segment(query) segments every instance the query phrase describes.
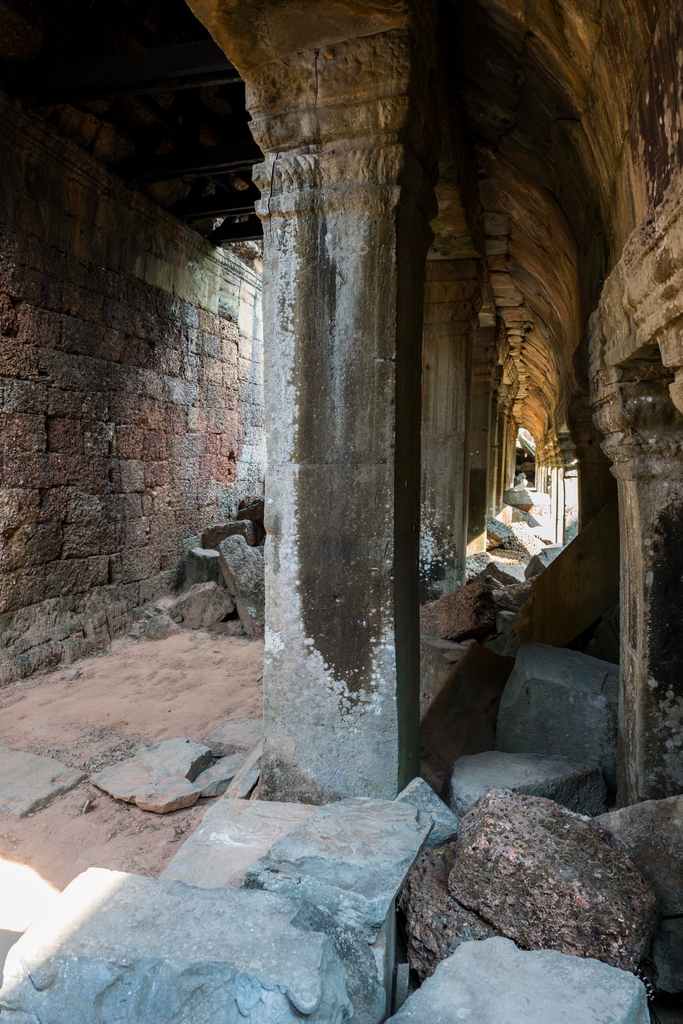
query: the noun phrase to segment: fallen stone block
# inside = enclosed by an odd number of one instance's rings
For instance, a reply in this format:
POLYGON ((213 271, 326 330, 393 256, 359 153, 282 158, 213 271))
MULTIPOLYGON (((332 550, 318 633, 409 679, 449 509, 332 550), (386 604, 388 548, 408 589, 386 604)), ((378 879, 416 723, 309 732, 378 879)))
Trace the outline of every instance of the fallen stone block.
POLYGON ((302 927, 297 924, 301 903, 270 893, 230 889, 200 889, 175 882, 92 868, 74 880, 47 911, 40 916, 8 954, 0 998, 0 1012, 10 1020, 70 1024, 97 1020, 99 1024, 148 1024, 191 1021, 196 1024, 243 1020, 261 1024, 294 1024, 302 1019, 312 1024, 350 1019, 354 1010, 347 993, 345 971, 326 934, 311 930, 304 907, 302 927))
POLYGON ((466 645, 432 637, 420 636, 420 705, 422 717, 432 699, 441 687, 455 665, 464 654, 467 649, 466 645))
POLYGON ((237 718, 229 721, 212 732, 203 742, 211 748, 211 752, 214 757, 220 757, 240 753, 246 754, 263 738, 263 718, 237 718))
POLYGON ((432 976, 414 993, 391 1019, 399 1024, 452 1024, 464 1020, 472 1024, 621 1024, 649 1024, 649 1015, 645 986, 634 975, 591 959, 568 956, 553 950, 529 951, 518 949, 513 942, 498 936, 480 941, 462 943, 451 956, 441 962, 432 976))
POLYGON ((240 536, 231 536, 222 541, 219 546, 221 568, 227 587, 235 602, 236 607, 246 633, 250 635, 256 635, 263 625, 265 616, 265 564, 262 548, 248 546, 244 538, 240 536))
POLYGON ((263 750, 263 741, 259 741, 248 753, 226 792, 227 798, 247 798, 257 785, 260 775, 263 750))
POLYGON ((455 899, 525 949, 554 949, 578 957, 593 957, 625 971, 635 971, 647 953, 658 920, 654 892, 634 865, 620 852, 611 848, 591 822, 550 800, 500 789, 490 791, 462 820, 455 844, 456 854, 449 878, 449 890, 455 899))
POLYGON ((564 549, 563 545, 548 545, 532 557, 525 570, 525 578, 530 579, 538 575, 559 556, 564 549))
POLYGON ((496 748, 511 753, 533 753, 565 756, 582 763, 598 764, 602 770, 609 790, 616 791, 616 758, 619 675, 617 667, 575 651, 532 643, 521 646, 500 703, 496 733, 496 748))
POLYGON ((659 991, 672 994, 678 994, 683 993, 683 916, 663 919, 653 941, 652 956, 658 972, 656 986, 659 991))
POLYGON ((185 586, 190 587, 200 583, 213 582, 218 583, 221 579, 221 575, 218 552, 209 548, 202 548, 196 547, 189 550, 186 555, 185 568, 185 586))
POLYGON ((422 981, 433 974, 438 964, 453 953, 461 943, 488 938, 498 933, 489 924, 456 901, 448 890, 448 878, 455 854, 454 844, 450 843, 436 849, 424 849, 408 876, 399 896, 398 905, 404 915, 409 965, 422 981))
POLYGON ((652 886, 657 896, 661 913, 666 917, 683 914, 683 795, 657 800, 646 801, 601 815, 595 823, 609 835, 611 844, 624 853, 638 868, 652 886))
POLYGON ((486 544, 487 550, 504 545, 515 537, 511 528, 500 520, 491 516, 486 516, 486 544))
POLYGON ((217 797, 225 793, 230 783, 243 763, 244 757, 241 753, 228 757, 222 758, 213 765, 203 771, 196 778, 195 785, 201 789, 199 794, 201 798, 217 797))
POLYGON ((524 566, 520 563, 517 565, 504 567, 494 560, 491 560, 477 578, 482 581, 490 580, 495 583, 502 584, 504 587, 511 586, 524 582, 524 566))
POLYGON ((432 828, 432 820, 410 805, 368 798, 343 800, 317 808, 311 817, 272 845, 268 853, 247 870, 245 882, 246 887, 266 889, 283 894, 293 894, 327 910, 336 919, 362 932, 370 943, 375 941, 384 924, 393 902, 432 828))
POLYGON ((18 750, 0 747, 0 812, 22 817, 35 812, 51 803, 55 798, 73 789, 86 777, 84 773, 74 769, 55 759, 18 750))
POLYGON ((491 588, 488 584, 475 580, 451 594, 434 602, 422 606, 420 610, 420 633, 425 635, 455 642, 469 638, 480 638, 489 633, 494 627, 496 610, 491 593, 491 588))
POLYGON ((454 762, 464 754, 474 754, 493 748, 498 706, 509 676, 514 666, 514 659, 503 658, 473 642, 458 662, 429 707, 421 723, 420 732, 421 745, 434 762, 438 770, 447 771, 454 762))
POLYGON ((131 758, 107 768, 91 777, 91 781, 114 798, 136 804, 144 809, 164 813, 192 805, 199 797, 202 788, 192 785, 197 777, 211 762, 211 753, 209 747, 181 738, 161 742, 151 747, 141 749, 131 758))
POLYGON ((499 613, 505 611, 510 611, 517 613, 529 599, 532 587, 531 581, 515 583, 505 587, 493 582, 492 596, 496 610, 496 620, 499 613))
POLYGON ((179 628, 170 616, 164 613, 157 613, 135 624, 132 631, 138 638, 150 640, 156 640, 165 639, 169 636, 180 633, 179 628))
POLYGON ((236 518, 239 521, 248 520, 264 526, 264 498, 256 498, 254 499, 241 501, 236 518))
POLYGON ((175 622, 180 623, 192 629, 207 629, 215 623, 219 622, 234 611, 235 605, 234 600, 224 586, 215 582, 197 583, 180 596, 169 611, 170 616, 175 622))
POLYGON ((221 542, 228 537, 237 535, 243 536, 249 546, 257 546, 262 543, 266 533, 259 524, 248 520, 235 521, 215 526, 206 531, 202 537, 203 548, 213 549, 217 551, 221 542))
POLYGON ((491 790, 502 788, 518 793, 548 798, 578 813, 593 816, 604 813, 607 790, 600 769, 594 764, 581 764, 565 757, 530 754, 511 754, 498 751, 489 751, 459 758, 452 767, 447 779, 444 795, 459 821, 491 790))
POLYGON ((247 869, 252 863, 265 855, 274 843, 311 816, 316 810, 315 806, 302 804, 223 798, 206 810, 201 824, 183 844, 163 873, 161 878, 184 882, 188 885, 212 888, 241 886, 247 869))
POLYGON ((454 838, 458 830, 459 820, 423 778, 414 778, 397 797, 395 801, 407 803, 430 816, 433 823, 433 827, 426 842, 428 847, 436 847, 454 838))

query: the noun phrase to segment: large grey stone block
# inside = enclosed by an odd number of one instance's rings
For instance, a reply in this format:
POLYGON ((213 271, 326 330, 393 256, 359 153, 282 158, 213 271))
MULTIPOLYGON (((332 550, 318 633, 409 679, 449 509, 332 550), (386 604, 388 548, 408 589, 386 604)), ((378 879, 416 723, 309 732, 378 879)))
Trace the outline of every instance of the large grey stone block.
POLYGON ((452 839, 458 832, 459 820, 423 778, 414 778, 396 798, 397 802, 407 803, 423 811, 431 817, 433 823, 433 827, 426 842, 428 847, 436 847, 452 839))
POLYGON ((578 763, 568 758, 531 754, 511 754, 500 751, 489 751, 474 755, 465 755, 454 763, 446 782, 445 795, 453 812, 459 820, 491 789, 504 788, 516 793, 545 797, 582 814, 599 815, 605 810, 606 786, 600 770, 596 765, 578 763))
POLYGON ((220 564, 227 587, 234 600, 245 631, 253 635, 263 626, 265 615, 265 562, 262 548, 249 546, 244 537, 237 535, 225 538, 219 545, 220 564))
POLYGON ((234 611, 235 606, 233 598, 224 586, 214 581, 198 583, 192 586, 179 597, 170 610, 170 616, 174 621, 182 624, 192 629, 206 629, 223 620, 234 611))
POLYGON ((495 747, 508 753, 530 753, 567 756, 579 762, 598 764, 602 770, 609 790, 616 791, 616 754, 619 689, 619 668, 578 652, 530 642, 521 647, 503 693, 498 714, 495 747))
POLYGON ((194 547, 187 552, 185 568, 185 585, 189 587, 199 583, 212 582, 218 582, 222 579, 218 551, 206 548, 194 547))
POLYGON ((247 867, 266 853, 274 843, 310 817, 317 810, 313 805, 223 798, 207 809, 201 824, 180 848, 161 876, 165 879, 182 881, 189 885, 210 888, 241 886, 247 867))
POLYGON ((600 816, 597 821, 598 826, 611 835, 611 844, 629 857, 653 887, 658 900, 660 912, 665 916, 683 915, 683 794, 659 800, 644 801, 600 816))
POLYGON ((229 721, 212 732, 203 742, 210 748, 213 756, 218 757, 240 753, 246 754, 263 738, 263 718, 237 718, 229 721))
POLYGON ((270 893, 228 889, 200 889, 173 882, 92 868, 74 880, 8 953, 0 999, 0 1015, 17 1024, 191 1024, 243 1021, 248 1024, 295 1024, 303 1019, 311 1024, 350 1021, 353 1009, 347 993, 344 969, 327 936, 304 920, 302 929, 296 925, 301 903, 270 893))
POLYGON ((114 798, 135 804, 143 809, 164 813, 192 805, 200 796, 201 786, 193 784, 198 775, 211 764, 211 751, 206 745, 191 742, 184 738, 174 738, 140 750, 131 758, 107 768, 91 777, 91 781, 114 798))
POLYGON ((198 775, 195 781, 196 786, 201 788, 200 797, 205 798, 216 797, 224 794, 244 761, 244 755, 236 754, 220 759, 213 765, 206 769, 198 775))
POLYGON ((0 812, 21 817, 45 807, 58 796, 71 790, 86 777, 83 772, 74 769, 54 759, 8 748, 0 747, 0 812))
POLYGON ((435 972, 390 1020, 404 1024, 495 1024, 649 1024, 646 992, 642 983, 634 975, 595 960, 566 955, 552 950, 526 951, 519 949, 508 939, 496 937, 461 944, 452 955, 438 965, 435 972))
POLYGON ((268 853, 246 871, 245 885, 304 898, 330 912, 334 918, 360 930, 370 942, 374 942, 404 881, 432 828, 431 818, 411 805, 368 798, 358 798, 341 801, 318 808, 310 818, 272 845, 268 853))

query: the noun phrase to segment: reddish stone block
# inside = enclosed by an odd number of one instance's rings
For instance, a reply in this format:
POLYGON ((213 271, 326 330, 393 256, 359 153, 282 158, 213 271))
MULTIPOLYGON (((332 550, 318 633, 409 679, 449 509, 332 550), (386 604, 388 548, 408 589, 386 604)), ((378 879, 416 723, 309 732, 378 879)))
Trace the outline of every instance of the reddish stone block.
POLYGON ((83 450, 82 426, 79 420, 53 417, 47 417, 47 447, 48 451, 74 455, 80 455, 83 450))

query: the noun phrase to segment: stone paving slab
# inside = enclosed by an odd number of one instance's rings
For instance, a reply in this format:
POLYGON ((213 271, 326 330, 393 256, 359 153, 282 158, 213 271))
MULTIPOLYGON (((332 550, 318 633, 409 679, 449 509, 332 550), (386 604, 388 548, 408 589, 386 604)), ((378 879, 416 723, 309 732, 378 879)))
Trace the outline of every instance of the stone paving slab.
POLYGON ((453 954, 438 965, 435 971, 391 1019, 399 1024, 488 1024, 650 1024, 645 987, 634 975, 594 960, 566 955, 553 950, 525 951, 518 949, 511 940, 496 937, 461 944, 453 954))
POLYGON ((229 889, 207 890, 126 873, 91 868, 74 880, 8 953, 0 999, 0 1016, 8 1021, 66 1024, 93 1022, 112 1024, 212 1024, 244 1020, 245 1024, 325 1024, 350 1020, 354 1012, 346 990, 346 973, 326 934, 295 924, 301 903, 269 893, 229 889))
POLYGON ((605 808, 606 786, 600 769, 595 764, 581 764, 569 758, 529 754, 512 754, 499 751, 488 751, 473 755, 463 756, 454 763, 444 788, 444 794, 453 812, 459 820, 492 789, 504 788, 516 793, 544 797, 555 801, 578 813, 594 815, 602 814, 605 808))
POLYGON ((173 738, 137 751, 133 757, 107 768, 91 777, 91 781, 114 798, 135 804, 143 809, 163 813, 190 806, 199 798, 201 787, 192 785, 199 774, 211 764, 211 752, 207 746, 181 738, 173 738))
POLYGON ((245 885, 303 898, 325 909, 337 919, 362 932, 370 942, 374 942, 383 926, 392 903, 432 829, 432 818, 410 805, 368 798, 357 798, 340 801, 317 808, 310 818, 272 845, 268 853, 246 871, 245 885))
POLYGON ((229 721, 211 733, 204 741, 205 745, 210 747, 214 757, 220 757, 240 753, 247 754, 263 737, 263 723, 262 718, 238 718, 229 721))
POLYGON ((215 888, 227 886, 238 887, 242 884, 247 867, 266 853, 274 843, 311 816, 317 808, 310 805, 264 801, 223 798, 207 809, 201 824, 180 848, 161 876, 165 879, 181 881, 193 886, 215 888))
POLYGON ((57 797, 71 790, 87 776, 83 773, 51 758, 8 748, 0 747, 0 812, 23 817, 46 806, 57 797))

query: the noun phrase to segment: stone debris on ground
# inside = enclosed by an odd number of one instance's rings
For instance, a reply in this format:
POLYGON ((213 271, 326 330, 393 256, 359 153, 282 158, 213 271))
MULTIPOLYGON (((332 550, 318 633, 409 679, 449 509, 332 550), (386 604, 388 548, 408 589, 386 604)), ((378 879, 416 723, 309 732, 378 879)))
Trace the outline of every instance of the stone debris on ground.
POLYGON ((537 530, 532 528, 525 522, 513 522, 510 527, 513 534, 514 539, 506 543, 505 547, 522 552, 532 557, 542 551, 547 545, 546 540, 538 536, 537 530))
POLYGON ((486 544, 487 550, 498 547, 505 547, 507 543, 513 541, 515 537, 511 527, 496 517, 486 516, 486 544))
POLYGON ((241 499, 236 518, 237 521, 249 521, 254 522, 263 527, 264 523, 265 502, 262 497, 247 499, 241 499))
POLYGON ((638 870, 624 855, 610 846, 590 821, 547 799, 499 789, 490 791, 462 820, 455 844, 455 857, 449 878, 449 890, 455 899, 525 949, 554 949, 578 957, 593 957, 625 971, 636 971, 648 952, 658 921, 655 893, 638 870))
POLYGON ((263 750, 263 741, 261 740, 247 753, 240 768, 232 780, 229 787, 226 791, 226 798, 247 798, 255 789, 258 783, 260 775, 263 750))
POLYGON ((432 828, 431 818, 411 805, 368 798, 345 799, 318 808, 311 817, 272 845, 268 853, 247 869, 245 884, 251 888, 261 888, 287 895, 293 894, 327 910, 334 918, 362 932, 370 943, 376 940, 396 897, 432 828))
POLYGON ((466 583, 468 584, 480 576, 482 571, 489 563, 492 559, 488 552, 480 552, 466 557, 466 583))
POLYGON ((91 781, 114 798, 135 804, 143 809, 163 813, 191 806, 200 797, 201 787, 193 784, 201 772, 211 764, 211 751, 206 745, 191 742, 184 738, 175 738, 138 750, 134 756, 91 776, 91 781))
POLYGON ((210 548, 195 547, 187 551, 185 562, 185 577, 184 584, 186 589, 198 584, 209 582, 218 583, 222 580, 218 552, 210 548))
POLYGON ((162 612, 157 614, 143 615, 139 621, 135 622, 128 633, 129 639, 162 640, 180 632, 178 625, 168 614, 162 612))
POLYGON ((354 1009, 347 992, 345 970, 325 933, 312 930, 304 907, 301 928, 296 921, 302 910, 300 902, 270 893, 224 888, 207 890, 170 881, 93 868, 77 877, 10 950, 5 966, 0 1011, 8 1021, 39 1021, 64 1024, 97 1019, 99 1024, 160 1024, 192 1020, 194 1024, 213 1024, 217 1021, 249 1020, 259 1024, 324 1024, 351 1019, 354 1009))
POLYGON ((525 569, 525 579, 531 579, 538 575, 560 555, 565 547, 561 545, 548 545, 532 557, 525 569))
POLYGON ((462 1020, 470 1024, 650 1024, 645 986, 634 975, 591 959, 569 956, 553 950, 528 951, 517 948, 513 942, 498 936, 479 941, 464 942, 448 957, 390 1020, 402 1024, 456 1024, 462 1020))
POLYGON ((434 637, 420 636, 420 717, 422 718, 434 696, 439 690, 455 665, 465 653, 468 645, 439 639, 434 637))
POLYGON ((240 753, 219 759, 215 764, 203 770, 196 778, 195 785, 200 788, 200 798, 210 798, 220 796, 225 793, 244 761, 244 755, 240 753))
POLYGON ((491 560, 477 578, 483 581, 489 579, 494 583, 502 584, 504 587, 513 586, 524 582, 525 578, 524 573, 524 567, 519 563, 508 566, 503 566, 495 560, 491 560))
POLYGON ((86 777, 82 771, 74 769, 57 760, 23 751, 0 747, 0 812, 21 817, 34 813, 52 802, 55 798, 68 792, 74 788, 86 777))
POLYGON ((499 613, 509 611, 516 613, 520 610, 530 597, 531 593, 532 585, 531 581, 517 582, 506 586, 502 586, 498 583, 492 581, 492 595, 496 611, 496 618, 499 613))
POLYGON ((189 885, 210 888, 228 886, 237 887, 242 885, 247 868, 266 854, 272 845, 295 827, 309 818, 316 810, 315 805, 239 799, 230 799, 223 797, 206 810, 201 824, 184 843, 163 873, 162 878, 184 882, 189 885))
POLYGON ((450 809, 423 778, 414 778, 396 798, 396 802, 405 802, 423 811, 431 817, 433 823, 433 827, 426 842, 428 847, 435 847, 447 842, 457 834, 459 821, 450 809))
POLYGON ((470 638, 478 639, 487 635, 495 626, 496 609, 491 593, 491 585, 480 580, 475 580, 451 594, 434 602, 422 606, 420 610, 420 634, 456 642, 470 638))
POLYGON ((404 914, 407 946, 407 955, 410 966, 422 981, 431 976, 439 963, 454 952, 461 943, 476 940, 482 940, 497 934, 496 930, 476 914, 462 906, 451 894, 448 887, 448 880, 455 854, 454 843, 448 843, 436 849, 430 848, 423 850, 408 876, 398 899, 398 908, 404 914))
MULTIPOLYGON (((500 657, 491 651, 473 642, 456 665, 427 710, 420 727, 421 757, 430 763, 436 773, 445 773, 456 760, 465 754, 476 754, 493 748, 499 702, 514 664, 513 659, 500 657)), ((440 790, 442 785, 434 785, 440 790)))
POLYGON ((660 912, 666 917, 683 915, 683 794, 658 800, 651 800, 632 805, 601 815, 595 823, 610 837, 610 844, 630 858, 652 886, 658 899, 660 912))
POLYGON ((260 631, 264 623, 265 607, 265 564, 262 548, 249 546, 243 537, 235 535, 222 540, 219 546, 221 567, 226 585, 235 602, 239 616, 246 633, 252 637, 260 631))
POLYGON ((202 582, 192 586, 178 597, 170 610, 170 616, 174 621, 192 629, 206 629, 223 620, 235 610, 235 603, 225 586, 216 582, 202 582))
POLYGON ((566 756, 582 763, 598 764, 602 770, 609 791, 616 791, 616 755, 619 690, 619 668, 579 652, 530 642, 521 646, 501 699, 496 730, 496 748, 511 753, 533 753, 566 756))
POLYGON ((600 770, 595 764, 581 764, 566 757, 531 754, 512 754, 493 750, 473 755, 460 757, 451 767, 444 789, 444 795, 454 815, 460 820, 491 790, 504 788, 515 793, 548 798, 580 814, 595 816, 605 811, 606 787, 600 770))
POLYGON ((240 717, 229 721, 215 730, 203 740, 204 744, 211 748, 211 752, 214 757, 220 757, 240 753, 246 754, 258 743, 262 740, 263 732, 263 718, 248 718, 240 717))
POLYGON ((260 525, 251 521, 235 521, 215 526, 205 532, 202 537, 203 547, 213 549, 217 551, 221 542, 228 537, 238 535, 243 537, 249 546, 257 546, 262 543, 265 533, 260 525))

